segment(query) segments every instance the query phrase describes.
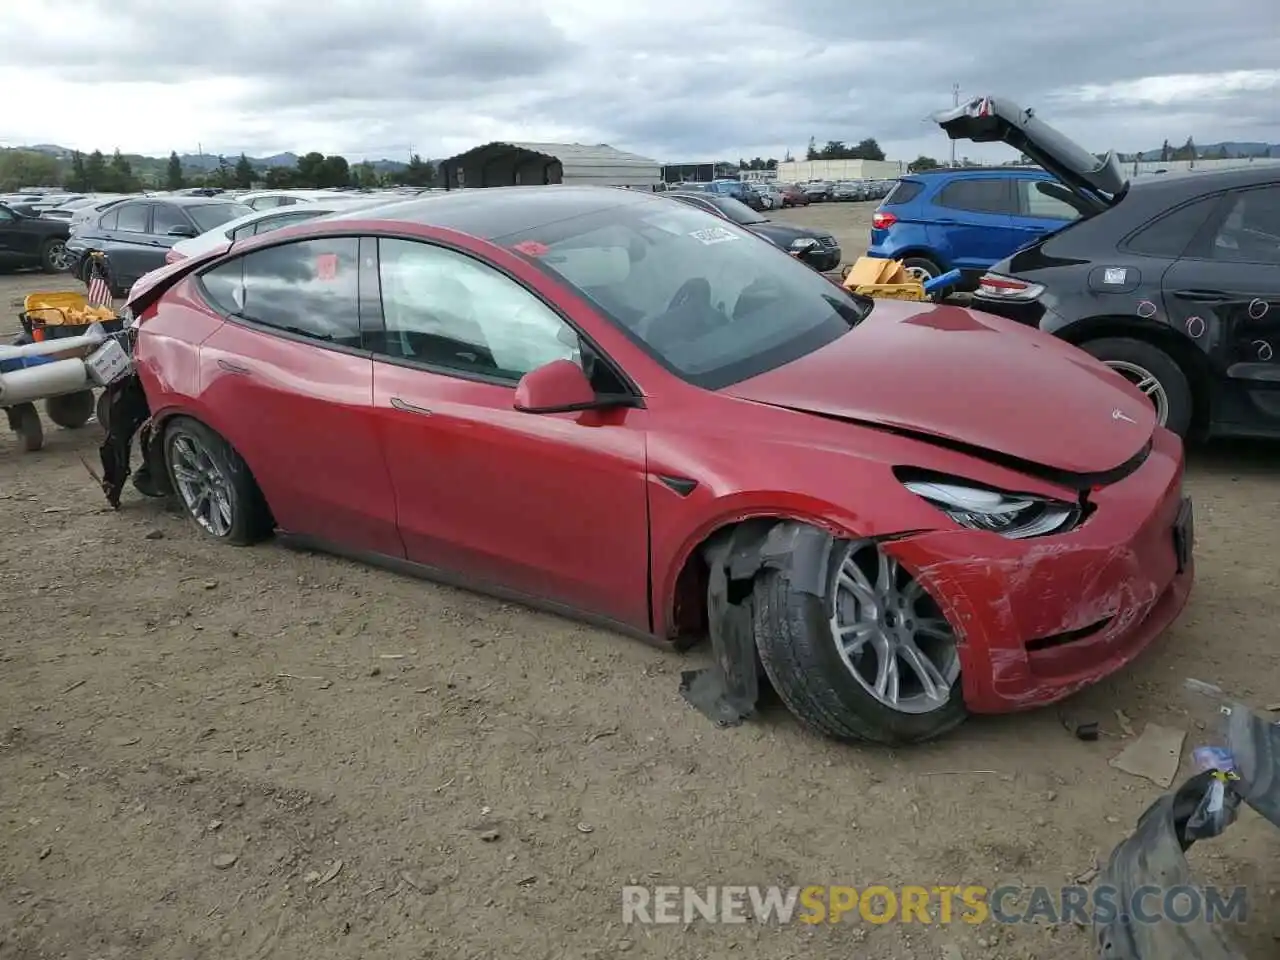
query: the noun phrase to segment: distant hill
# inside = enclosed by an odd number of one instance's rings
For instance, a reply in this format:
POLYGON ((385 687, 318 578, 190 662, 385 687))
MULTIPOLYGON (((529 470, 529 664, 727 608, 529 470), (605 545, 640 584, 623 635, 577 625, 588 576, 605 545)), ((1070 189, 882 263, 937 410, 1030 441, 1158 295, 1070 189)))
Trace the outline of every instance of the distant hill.
MULTIPOLYGON (((211 172, 218 168, 219 154, 214 153, 178 155, 184 170, 211 172)), ((167 168, 169 156, 159 157, 124 154, 134 171, 141 176, 167 168)), ((267 169, 275 167, 296 167, 298 156, 291 151, 264 157, 248 157, 249 162, 257 169, 267 169)), ((64 160, 69 160, 73 152, 71 148, 50 144, 38 144, 16 148, 45 154, 64 160)), ((406 170, 407 162, 383 159, 370 162, 378 173, 393 173, 406 170)), ((225 159, 233 164, 238 160, 238 153, 222 155, 225 159)), ((108 157, 112 151, 104 150, 108 157)))
MULTIPOLYGON (((1209 144, 1196 144, 1197 159, 1222 156, 1229 159, 1256 157, 1271 157, 1280 158, 1280 144, 1273 143, 1229 141, 1209 144)), ((1158 161, 1162 159, 1162 147, 1137 153, 1137 159, 1144 161, 1158 161)), ((1170 141, 1171 148, 1177 150, 1182 146, 1181 142, 1170 141)))

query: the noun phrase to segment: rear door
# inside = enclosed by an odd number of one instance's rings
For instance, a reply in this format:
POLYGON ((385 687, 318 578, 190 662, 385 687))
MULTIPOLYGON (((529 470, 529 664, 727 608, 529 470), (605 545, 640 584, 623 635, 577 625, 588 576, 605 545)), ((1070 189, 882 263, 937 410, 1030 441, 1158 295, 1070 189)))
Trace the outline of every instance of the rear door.
POLYGON ((934 212, 928 226, 930 246, 947 254, 946 258, 952 266, 967 270, 984 270, 1019 247, 1020 235, 1013 223, 1017 204, 1013 181, 1004 175, 968 176, 955 179, 945 185, 933 199, 934 212))
POLYGON ((354 550, 401 558, 403 550, 395 524, 394 497, 373 422, 371 354, 363 345, 360 322, 359 239, 347 237, 302 240, 254 251, 204 273, 199 280, 206 297, 228 320, 200 346, 202 401, 217 421, 211 424, 245 457, 283 529, 354 550))
POLYGON ((1280 183, 1226 192, 1217 202, 1216 209, 1185 252, 1164 276, 1163 296, 1173 324, 1208 354, 1222 388, 1216 404, 1215 420, 1245 428, 1262 423, 1270 432, 1280 428, 1280 183))

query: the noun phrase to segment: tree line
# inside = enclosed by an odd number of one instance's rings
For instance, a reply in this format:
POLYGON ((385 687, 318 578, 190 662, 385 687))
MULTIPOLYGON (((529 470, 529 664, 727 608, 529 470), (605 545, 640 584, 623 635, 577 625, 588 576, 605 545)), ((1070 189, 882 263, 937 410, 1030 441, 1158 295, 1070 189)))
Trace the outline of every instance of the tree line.
POLYGON ((185 167, 175 150, 165 162, 139 157, 131 159, 117 149, 108 158, 100 149, 87 153, 74 150, 66 161, 38 151, 11 149, 0 151, 0 192, 30 187, 61 186, 68 190, 85 193, 131 193, 149 189, 177 190, 189 187, 250 188, 260 185, 270 189, 406 186, 428 187, 436 184, 437 170, 415 153, 404 168, 384 173, 367 162, 351 164, 344 156, 310 152, 298 157, 294 166, 255 166, 245 154, 233 159, 219 156, 213 170, 195 170, 185 167))

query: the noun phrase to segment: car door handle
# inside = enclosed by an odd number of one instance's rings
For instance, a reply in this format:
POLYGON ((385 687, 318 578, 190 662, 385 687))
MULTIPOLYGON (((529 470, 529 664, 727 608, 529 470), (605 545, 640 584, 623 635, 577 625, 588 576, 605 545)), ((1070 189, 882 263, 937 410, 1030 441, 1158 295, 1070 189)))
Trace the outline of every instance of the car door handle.
POLYGON ((1208 303, 1222 302, 1231 298, 1226 292, 1207 290, 1180 290, 1173 292, 1173 296, 1178 299, 1191 302, 1208 303))
POLYGON ((408 402, 397 397, 391 397, 390 402, 391 406, 396 409, 405 412, 426 416, 430 416, 434 414, 430 409, 408 402))
POLYGON ((234 362, 220 358, 217 361, 218 366, 223 370, 229 373, 240 375, 251 375, 251 370, 247 367, 243 366, 234 362))

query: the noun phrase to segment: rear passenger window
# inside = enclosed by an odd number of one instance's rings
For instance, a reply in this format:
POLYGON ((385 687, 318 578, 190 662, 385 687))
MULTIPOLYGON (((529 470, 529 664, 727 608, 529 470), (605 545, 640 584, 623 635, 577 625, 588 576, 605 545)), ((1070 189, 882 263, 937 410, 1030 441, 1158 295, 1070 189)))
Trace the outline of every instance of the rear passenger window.
POLYGON ((1124 245, 1128 250, 1145 255, 1175 259, 1181 256, 1216 206, 1220 195, 1212 195, 1182 206, 1157 218, 1132 235, 1124 245))
POLYGON ((954 181, 943 188, 938 199, 939 205, 959 210, 995 214, 1011 214, 1015 211, 1012 193, 1009 189, 1009 181, 1004 179, 970 179, 954 181))
POLYGON ((99 228, 106 230, 116 230, 118 221, 118 210, 113 210, 102 217, 99 221, 99 228))
POLYGON ((361 347, 358 298, 358 238, 327 238, 290 243, 256 251, 202 274, 201 281, 208 300, 224 312, 261 325, 347 347, 361 347))
POLYGON ((903 204, 915 199, 923 189, 923 184, 916 181, 899 180, 883 201, 883 205, 890 205, 903 204))

